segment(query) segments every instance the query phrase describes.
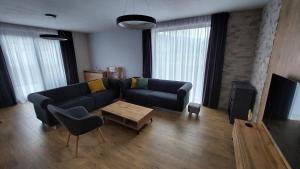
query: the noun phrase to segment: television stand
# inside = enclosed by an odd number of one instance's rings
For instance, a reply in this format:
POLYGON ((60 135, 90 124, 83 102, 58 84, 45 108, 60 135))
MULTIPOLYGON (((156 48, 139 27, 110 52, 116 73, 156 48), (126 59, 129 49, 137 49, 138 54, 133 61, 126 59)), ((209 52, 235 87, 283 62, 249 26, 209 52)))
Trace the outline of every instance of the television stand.
POLYGON ((241 120, 236 119, 234 123, 233 131, 232 135, 233 139, 235 156, 236 162, 236 168, 241 169, 284 169, 291 169, 291 168, 287 161, 280 151, 263 122, 253 123, 241 120))

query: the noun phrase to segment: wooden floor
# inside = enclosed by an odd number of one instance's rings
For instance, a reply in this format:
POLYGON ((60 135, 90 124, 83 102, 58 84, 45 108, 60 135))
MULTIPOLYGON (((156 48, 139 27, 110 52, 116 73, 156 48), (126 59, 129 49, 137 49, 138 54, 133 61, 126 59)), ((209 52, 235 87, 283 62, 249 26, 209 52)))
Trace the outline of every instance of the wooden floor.
POLYGON ((193 116, 190 118, 186 112, 180 113, 161 109, 155 110, 154 114, 153 123, 149 125, 138 135, 132 130, 108 121, 102 128, 103 133, 106 138, 106 142, 101 144, 99 142, 96 131, 81 136, 79 144, 79 156, 76 160, 74 156, 75 148, 75 137, 71 137, 70 146, 66 148, 67 131, 61 127, 57 129, 48 128, 43 126, 40 121, 36 119, 32 105, 28 103, 9 108, 0 109, 0 169, 13 169, 17 168, 24 169, 74 169, 78 168, 83 169, 93 169, 97 168, 110 169, 215 169, 230 169, 235 168, 234 156, 232 139, 231 135, 232 127, 229 123, 225 113, 206 108, 202 108, 199 118, 197 119, 193 116))

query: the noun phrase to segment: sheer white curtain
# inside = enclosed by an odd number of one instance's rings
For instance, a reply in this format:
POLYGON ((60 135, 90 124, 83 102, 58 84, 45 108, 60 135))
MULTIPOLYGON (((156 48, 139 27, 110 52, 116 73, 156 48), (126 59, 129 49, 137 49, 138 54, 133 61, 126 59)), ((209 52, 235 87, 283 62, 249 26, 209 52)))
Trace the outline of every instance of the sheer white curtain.
POLYGON ((152 77, 162 79, 184 81, 191 82, 193 85, 190 95, 190 101, 202 103, 202 95, 206 58, 208 45, 210 32, 210 16, 204 16, 200 17, 190 18, 166 22, 158 23, 156 28, 152 30, 152 55, 153 59, 152 68, 152 77))
POLYGON ((65 85, 67 84, 59 41, 52 41, 39 38, 39 34, 44 33, 58 33, 52 30, 34 28, 30 27, 7 24, 0 24, 0 43, 8 68, 9 73, 12 80, 13 86, 16 96, 17 102, 26 102, 28 94, 42 90, 49 89, 65 85))

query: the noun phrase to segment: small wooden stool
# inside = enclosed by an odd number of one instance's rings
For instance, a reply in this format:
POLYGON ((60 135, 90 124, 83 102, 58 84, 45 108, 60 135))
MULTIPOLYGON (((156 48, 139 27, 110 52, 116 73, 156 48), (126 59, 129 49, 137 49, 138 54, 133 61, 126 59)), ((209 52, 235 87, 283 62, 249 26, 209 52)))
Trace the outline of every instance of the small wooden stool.
POLYGON ((188 111, 190 116, 192 113, 193 113, 197 115, 198 116, 200 111, 201 105, 202 104, 194 103, 190 103, 188 106, 188 111))

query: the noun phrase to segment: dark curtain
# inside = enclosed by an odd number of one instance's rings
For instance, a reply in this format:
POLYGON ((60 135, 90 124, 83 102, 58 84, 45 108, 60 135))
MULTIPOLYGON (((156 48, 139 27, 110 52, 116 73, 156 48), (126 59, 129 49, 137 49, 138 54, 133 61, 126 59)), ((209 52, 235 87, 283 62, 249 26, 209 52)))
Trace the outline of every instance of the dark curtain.
POLYGON ((68 40, 66 41, 60 41, 61 50, 63 59, 66 76, 67 82, 68 85, 72 84, 77 83, 79 82, 78 75, 76 59, 75 54, 74 46, 73 42, 72 33, 68 31, 58 31, 58 34, 67 37, 68 40))
POLYGON ((143 55, 143 77, 150 78, 152 77, 152 54, 151 37, 151 30, 149 29, 142 31, 143 55))
POLYGON ((224 57, 225 43, 227 31, 227 23, 229 15, 228 13, 220 13, 212 15, 211 22, 211 26, 209 42, 207 54, 206 67, 204 80, 203 99, 203 105, 212 108, 217 108, 219 99, 221 85, 224 57))
POLYGON ((1 46, 0 49, 0 108, 14 105, 16 104, 16 100, 15 95, 10 77, 8 72, 7 67, 2 51, 1 46))

